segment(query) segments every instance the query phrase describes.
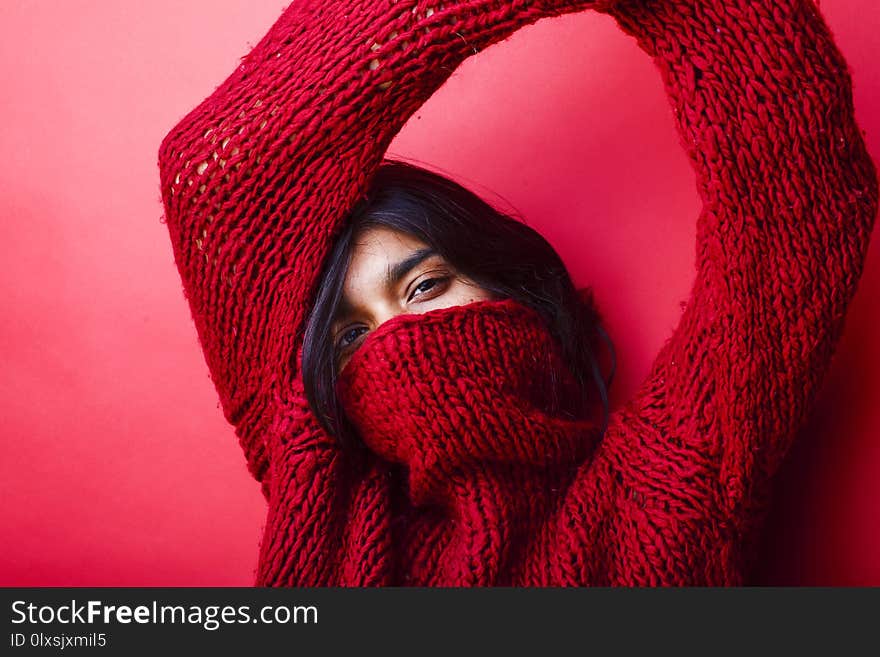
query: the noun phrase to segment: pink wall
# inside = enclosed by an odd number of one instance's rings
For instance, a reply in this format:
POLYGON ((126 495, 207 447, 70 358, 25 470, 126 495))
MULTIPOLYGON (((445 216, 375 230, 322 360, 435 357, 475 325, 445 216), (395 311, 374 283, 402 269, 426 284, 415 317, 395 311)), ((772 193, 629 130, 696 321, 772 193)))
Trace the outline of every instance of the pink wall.
MULTIPOLYGON (((235 585, 251 583, 265 508, 256 483, 249 478, 231 428, 223 421, 183 296, 161 215, 156 158, 159 141, 177 120, 216 86, 280 13, 285 1, 212 0, 208 2, 85 0, 0 2, 0 210, 3 222, 0 329, 2 427, 0 431, 0 585, 235 585)), ((674 327, 693 278, 694 224, 699 208, 691 171, 679 144, 658 75, 649 59, 605 17, 588 13, 542 21, 469 61, 409 123, 390 150, 445 169, 487 194, 492 189, 547 235, 565 257, 579 282, 593 285, 618 347, 622 367, 613 400, 620 404, 644 376, 655 352, 674 327)), ((880 384, 879 305, 871 303, 880 290, 880 240, 876 240, 824 396, 781 474, 763 553, 762 584, 880 584, 880 384)), ((857 110, 873 154, 880 162, 880 11, 873 0, 823 0, 822 7, 854 72, 857 110)))

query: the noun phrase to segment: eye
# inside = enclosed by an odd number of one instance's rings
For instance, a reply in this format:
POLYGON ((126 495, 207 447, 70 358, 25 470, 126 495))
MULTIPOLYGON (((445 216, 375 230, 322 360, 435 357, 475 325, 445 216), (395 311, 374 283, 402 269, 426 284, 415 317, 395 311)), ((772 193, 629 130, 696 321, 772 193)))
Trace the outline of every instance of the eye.
POLYGON ((357 326, 343 331, 339 336, 337 340, 337 349, 345 349, 349 347, 362 335, 369 330, 363 326, 357 326))
POLYGON ((425 279, 416 285, 413 290, 408 299, 408 301, 412 301, 414 298, 428 295, 433 296, 442 291, 449 279, 449 277, 435 277, 425 279))

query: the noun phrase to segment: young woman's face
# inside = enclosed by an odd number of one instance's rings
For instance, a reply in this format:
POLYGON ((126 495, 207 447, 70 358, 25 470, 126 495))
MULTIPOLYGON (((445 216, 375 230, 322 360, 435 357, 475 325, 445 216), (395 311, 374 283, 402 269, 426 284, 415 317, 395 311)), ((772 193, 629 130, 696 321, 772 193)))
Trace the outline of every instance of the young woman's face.
POLYGON ((343 284, 343 298, 333 324, 332 333, 338 367, 340 371, 369 333, 391 318, 404 314, 420 314, 431 310, 451 307, 493 298, 492 294, 461 276, 438 254, 427 245, 413 236, 385 227, 370 227, 359 234, 355 241, 350 265, 343 284))

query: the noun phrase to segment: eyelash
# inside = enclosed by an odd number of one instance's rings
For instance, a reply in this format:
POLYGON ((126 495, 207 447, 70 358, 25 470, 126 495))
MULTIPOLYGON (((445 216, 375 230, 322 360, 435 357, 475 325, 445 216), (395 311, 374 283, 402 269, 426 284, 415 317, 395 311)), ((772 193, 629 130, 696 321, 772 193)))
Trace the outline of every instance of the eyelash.
POLYGON ((430 293, 438 288, 438 285, 441 285, 445 283, 449 280, 449 276, 445 276, 441 275, 425 279, 413 288, 413 292, 408 296, 407 302, 412 301, 415 296, 415 292, 426 283, 433 282, 436 283, 426 290, 422 292, 422 295, 430 293))
POLYGON ((350 343, 346 344, 344 342, 345 337, 351 333, 362 329, 366 330, 366 327, 357 327, 349 329, 341 333, 337 342, 337 348, 343 350, 350 348, 354 341, 358 339, 362 333, 355 337, 350 343))
MULTIPOLYGON (((430 295, 433 292, 437 292, 441 286, 448 282, 451 277, 448 275, 440 275, 424 279, 415 286, 407 299, 407 303, 411 302, 416 296, 430 295), (425 283, 434 283, 431 287, 417 295, 416 293, 425 283)), ((366 327, 360 326, 347 329, 340 334, 337 341, 337 349, 343 352, 351 348, 357 339, 367 331, 366 327), (345 341, 346 336, 356 331, 363 331, 346 344, 345 341)))

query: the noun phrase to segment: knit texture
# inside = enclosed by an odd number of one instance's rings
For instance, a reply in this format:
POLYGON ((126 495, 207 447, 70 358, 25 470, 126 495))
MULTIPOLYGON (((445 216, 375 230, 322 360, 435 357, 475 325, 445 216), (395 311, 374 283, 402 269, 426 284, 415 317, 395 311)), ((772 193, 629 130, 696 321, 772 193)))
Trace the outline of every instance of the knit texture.
POLYGON ((176 261, 213 382, 269 505, 256 579, 260 585, 578 585, 739 584, 746 580, 770 480, 814 401, 861 274, 878 203, 877 177, 852 113, 851 78, 812 0, 464 0, 440 3, 405 0, 295 0, 231 76, 171 131, 159 149, 161 189, 176 261), (692 161, 703 206, 697 221, 696 275, 683 316, 633 399, 614 412, 603 437, 589 420, 566 408, 571 382, 549 336, 534 313, 510 301, 484 302, 390 321, 368 337, 343 373, 339 393, 367 448, 344 450, 320 428, 305 400, 300 371, 302 335, 326 256, 349 211, 364 194, 394 135, 463 60, 539 19, 590 8, 609 13, 655 62, 662 76, 683 145, 692 161))

